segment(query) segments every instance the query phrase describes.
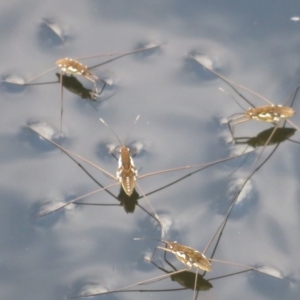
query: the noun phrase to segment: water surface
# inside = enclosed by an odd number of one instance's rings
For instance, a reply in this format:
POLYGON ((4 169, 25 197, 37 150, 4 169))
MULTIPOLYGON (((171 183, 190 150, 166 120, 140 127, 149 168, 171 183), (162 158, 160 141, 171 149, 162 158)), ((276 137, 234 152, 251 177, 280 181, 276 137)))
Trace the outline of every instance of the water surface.
MULTIPOLYGON (((128 143, 138 142, 144 147, 134 160, 141 174, 188 164, 200 164, 228 156, 235 151, 235 146, 225 143, 230 136, 227 126, 221 125, 220 120, 242 110, 227 95, 219 91, 217 87, 229 88, 194 61, 187 58, 189 54, 205 55, 220 73, 252 89, 277 103, 281 103, 299 83, 299 22, 291 20, 299 9, 298 1, 292 1, 287 5, 281 1, 250 2, 230 1, 152 1, 30 1, 1 1, 1 73, 3 78, 9 75, 18 75, 27 79, 53 67, 56 60, 66 56, 77 57, 135 49, 149 43, 161 44, 159 49, 122 58, 93 71, 100 77, 113 79, 114 86, 105 91, 102 98, 114 93, 108 100, 93 105, 68 91, 64 91, 63 146, 87 158, 114 174, 117 166, 116 161, 106 152, 104 144, 117 142, 109 130, 99 121, 100 117, 113 127, 123 141, 137 115, 141 117, 128 139, 128 143), (61 31, 61 39, 45 24, 45 20, 56 25, 61 31)), ((97 188, 96 184, 72 161, 63 153, 28 130, 25 125, 40 122, 47 123, 57 135, 60 124, 60 89, 58 84, 24 87, 1 84, 1 146, 0 150, 1 220, 1 299, 62 299, 66 296, 77 295, 91 287, 100 287, 111 290, 162 274, 162 272, 142 259, 152 252, 156 243, 150 240, 134 241, 134 237, 147 238, 159 238, 160 234, 157 222, 137 206, 134 214, 126 214, 121 206, 81 206, 51 214, 37 221, 31 220, 43 203, 70 200, 97 188)), ((215 258, 255 266, 268 266, 280 271, 291 283, 252 272, 212 281, 213 288, 200 293, 198 298, 231 299, 298 299, 299 291, 299 178, 299 145, 287 141, 281 144, 272 157, 252 178, 248 196, 234 209, 215 254, 215 258)), ((158 215, 169 222, 165 239, 175 240, 202 251, 223 219, 225 210, 236 192, 230 190, 235 179, 244 178, 248 173, 255 154, 238 171, 230 175, 241 164, 241 160, 223 164, 196 174, 168 188, 153 194, 149 198, 158 215)), ((141 190, 148 193, 188 173, 181 171, 147 178, 140 181, 141 190)), ((237 136, 252 136, 271 126, 260 123, 249 122, 238 126, 235 132, 237 136)), ((144 298, 170 299, 179 298, 192 299, 192 290, 177 292, 142 293, 144 298)), ((237 267, 214 264, 214 272, 205 275, 208 279, 242 270, 237 267)), ((119 204, 115 198, 104 192, 84 200, 91 203, 119 204)), ((164 289, 181 288, 178 284, 167 279, 157 284, 142 286, 147 289, 164 289)), ((140 299, 140 293, 121 293, 104 297, 108 299, 140 299)), ((113 181, 94 169, 93 173, 104 186, 113 181)), ((83 61, 89 66, 106 60, 103 58, 83 61)), ((43 80, 57 80, 55 73, 49 73, 43 80)), ((93 85, 83 78, 82 83, 90 89, 93 85)), ((297 114, 292 121, 300 127, 300 120, 297 114)), ((256 105, 264 105, 262 101, 251 96, 256 105)), ((163 259, 163 254, 157 252, 156 263, 163 259)), ((139 203, 149 210, 145 199, 141 199, 139 203)), ((296 98, 295 111, 300 110, 299 102, 296 98)), ((118 187, 111 191, 116 195, 120 192, 118 187)), ((299 140, 299 132, 292 138, 299 140)), ((173 260, 177 268, 182 267, 173 260)))

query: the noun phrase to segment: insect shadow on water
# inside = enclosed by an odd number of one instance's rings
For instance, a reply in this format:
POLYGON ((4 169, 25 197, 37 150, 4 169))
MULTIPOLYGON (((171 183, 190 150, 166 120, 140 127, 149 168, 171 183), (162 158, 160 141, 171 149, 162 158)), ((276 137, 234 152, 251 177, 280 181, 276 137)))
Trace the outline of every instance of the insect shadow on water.
MULTIPOLYGON (((75 76, 62 75, 62 81, 63 87, 72 93, 73 93, 79 96, 83 99, 91 100, 93 102, 97 101, 98 97, 99 96, 90 89, 85 87, 84 86, 75 76)), ((57 83, 60 82, 61 73, 56 73, 56 75, 58 79, 57 83)), ((104 99, 102 99, 102 102, 109 99, 112 95, 104 99)), ((105 81, 105 84, 107 84, 107 81, 105 81)))
MULTIPOLYGON (((230 87, 243 99, 252 107, 243 113, 239 113, 229 117, 229 128, 234 141, 239 138, 234 138, 234 126, 251 120, 256 120, 275 124, 274 127, 264 131, 254 138, 252 140, 248 139, 248 144, 250 143, 255 144, 255 147, 262 146, 262 148, 251 167, 248 175, 241 186, 240 190, 234 198, 233 203, 235 203, 243 189, 253 174, 259 170, 272 155, 281 143, 285 140, 287 136, 289 137, 296 131, 300 131, 300 129, 289 119, 295 114, 295 110, 292 107, 296 98, 300 86, 296 87, 293 92, 286 100, 283 105, 278 105, 274 104, 269 100, 255 92, 226 78, 204 64, 205 56, 190 56, 190 58, 194 60, 204 68, 214 74, 223 81, 230 87), (244 90, 264 101, 269 104, 263 106, 255 107, 238 89, 244 90), (266 147, 272 143, 277 144, 268 157, 258 167, 257 165, 266 147), (292 128, 285 128, 286 122, 294 127, 292 128), (290 100, 290 106, 285 106, 290 100), (284 126, 279 127, 280 123, 284 126), (275 133, 279 130, 278 134, 275 133)), ((241 107, 234 97, 231 98, 241 107)), ((229 95, 224 89, 219 89, 222 91, 229 95)))
POLYGON ((234 143, 238 145, 239 144, 244 144, 250 146, 254 148, 260 147, 265 145, 270 136, 273 135, 272 136, 268 142, 268 146, 271 145, 275 145, 283 142, 289 140, 295 134, 296 130, 295 128, 279 127, 277 129, 273 134, 272 133, 274 129, 273 127, 270 128, 265 130, 261 132, 257 135, 253 137, 238 137, 234 138, 234 143))
MULTIPOLYGON (((278 127, 274 133, 272 133, 274 129, 273 127, 272 127, 261 132, 257 135, 253 137, 238 137, 234 138, 234 144, 237 145, 247 145, 245 149, 243 150, 245 151, 250 147, 254 148, 272 146, 276 145, 276 150, 280 144, 286 141, 288 141, 292 142, 296 144, 300 144, 300 142, 291 139, 291 137, 295 134, 296 130, 295 128, 290 128, 284 127, 285 125, 284 123, 283 127, 278 127)), ((268 156, 269 160, 270 156, 268 156)), ((245 157, 246 161, 247 157, 245 157)), ((274 153, 274 151, 271 152, 274 153)))
POLYGON ((101 95, 107 85, 110 84, 107 80, 103 80, 91 72, 92 70, 121 58, 132 54, 154 49, 160 47, 160 45, 155 45, 151 44, 145 47, 130 51, 124 52, 104 54, 95 55, 77 58, 74 59, 66 57, 58 60, 55 62, 56 66, 22 83, 12 80, 3 80, 9 83, 19 85, 25 86, 32 85, 42 85, 47 84, 60 83, 61 104, 60 115, 60 134, 62 135, 63 104, 63 87, 66 87, 69 91, 74 92, 79 95, 83 98, 88 99, 94 101, 101 95), (61 69, 60 70, 59 76, 57 72, 58 79, 57 81, 36 83, 31 82, 57 69, 61 69), (101 57, 108 57, 110 56, 116 56, 116 57, 90 67, 84 65, 79 61, 83 60, 101 57), (76 80, 68 78, 68 74, 72 78, 72 76, 81 76, 93 83, 93 90, 86 89, 78 80, 76 80), (103 84, 99 93, 96 82, 96 81, 100 80, 103 84))
MULTIPOLYGON (((134 188, 137 187, 142 196, 139 198, 145 198, 155 217, 159 220, 159 218, 147 197, 136 180, 145 178, 150 176, 182 170, 186 170, 194 168, 200 170, 219 163, 241 156, 242 155, 236 155, 214 161, 209 163, 196 165, 190 165, 168 169, 149 173, 142 175, 138 175, 131 156, 129 148, 123 146, 119 138, 117 138, 120 143, 120 155, 118 161, 118 167, 116 177, 99 166, 83 157, 66 149, 49 139, 31 125, 29 128, 40 136, 68 155, 83 161, 94 168, 99 170, 107 176, 115 181, 114 183, 91 192, 62 204, 60 203, 53 209, 42 208, 36 217, 36 219, 45 216, 65 207, 82 199, 101 191, 109 189, 109 188, 120 184, 125 194, 130 197, 134 194, 134 188)), ((101 119, 102 123, 108 126, 106 122, 101 119)), ((115 136, 117 136, 112 129, 111 129, 115 136)), ((134 123, 136 123, 138 116, 134 123)))
MULTIPOLYGON (((213 258, 217 249, 217 247, 220 241, 221 235, 226 223, 228 216, 226 216, 206 246, 202 253, 192 248, 176 242, 177 241, 171 242, 163 240, 158 240, 166 245, 164 246, 157 246, 154 251, 149 261, 159 269, 166 273, 165 274, 148 279, 111 291, 106 292, 86 294, 68 297, 70 299, 91 297, 115 293, 128 292, 153 292, 172 291, 175 289, 157 290, 144 290, 146 289, 132 290, 134 287, 153 283, 170 277, 174 281, 178 282, 184 288, 176 289, 176 291, 180 290, 191 289, 194 291, 193 299, 196 299, 199 291, 207 291, 213 287, 210 281, 243 273, 250 271, 254 271, 282 280, 286 280, 279 274, 271 273, 255 267, 233 262, 223 261, 213 258), (243 270, 209 279, 205 279, 204 277, 206 273, 212 271, 212 267, 211 262, 216 262, 243 268, 243 270), (165 262, 174 270, 168 271, 159 266, 153 260, 157 249, 165 251, 164 256, 165 262), (188 268, 178 270, 166 259, 167 252, 171 253, 188 268), (205 254, 216 238, 217 240, 210 258, 206 258, 205 254), (201 269, 204 274, 197 274, 201 269), (197 269, 195 273, 191 271, 193 268, 197 269)), ((140 241, 140 238, 135 239, 140 241)))

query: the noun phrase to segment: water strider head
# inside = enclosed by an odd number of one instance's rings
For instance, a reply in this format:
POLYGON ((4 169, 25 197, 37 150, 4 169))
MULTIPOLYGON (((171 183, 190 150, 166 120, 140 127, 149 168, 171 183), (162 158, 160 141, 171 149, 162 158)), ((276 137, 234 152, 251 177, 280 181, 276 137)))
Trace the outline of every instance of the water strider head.
POLYGON ((213 285, 207 280, 201 274, 192 272, 187 270, 183 272, 171 275, 170 276, 171 280, 176 282, 185 288, 188 289, 199 291, 207 291, 213 288, 213 285))

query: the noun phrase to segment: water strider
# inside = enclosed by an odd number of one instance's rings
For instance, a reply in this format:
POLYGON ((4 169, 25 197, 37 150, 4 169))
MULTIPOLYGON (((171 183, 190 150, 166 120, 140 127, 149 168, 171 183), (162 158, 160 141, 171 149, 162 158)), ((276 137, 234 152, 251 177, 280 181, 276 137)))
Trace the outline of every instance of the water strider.
MULTIPOLYGON (((32 83, 41 77, 59 68, 61 75, 81 76, 88 80, 92 82, 94 87, 94 92, 99 93, 97 88, 96 81, 101 80, 94 74, 90 71, 118 59, 132 54, 155 49, 160 47, 160 45, 150 44, 148 46, 133 50, 124 52, 113 53, 92 55, 83 57, 75 58, 66 57, 59 59, 55 62, 56 66, 45 71, 36 76, 21 83, 22 82, 7 81, 10 83, 14 84, 27 86, 28 85, 39 85, 44 84, 55 83, 58 81, 52 82, 48 82, 32 83), (83 60, 101 57, 108 57, 111 56, 116 56, 113 58, 93 66, 89 67, 81 63, 80 61, 83 60)), ((105 81, 102 82, 105 84, 105 81)))
MULTIPOLYGON (((162 262, 159 266, 154 260, 150 260, 150 263, 163 272, 167 274, 162 278, 152 278, 153 283, 164 279, 168 277, 174 282, 178 283, 181 287, 167 288, 164 289, 160 288, 154 288, 145 289, 147 288, 133 289, 120 289, 106 292, 102 292, 106 294, 105 295, 109 294, 122 293, 133 293, 135 292, 144 294, 149 292, 152 297, 154 293, 158 293, 175 292, 178 297, 178 292, 187 290, 191 290, 197 292, 196 299, 199 292, 210 291, 213 287, 212 282, 218 280, 241 274, 247 272, 251 271, 253 269, 248 269, 210 278, 205 278, 206 272, 202 274, 192 271, 188 269, 182 270, 178 270, 167 258, 167 251, 165 251, 164 256, 164 260, 167 265, 172 269, 168 271, 167 267, 163 267, 162 262)), ((82 298, 89 293, 95 295, 89 287, 85 287, 86 292, 81 295, 83 296, 68 297, 71 298, 82 298)), ((97 286, 93 285, 92 289, 96 288, 97 290, 97 286)), ((103 295, 99 292, 99 296, 103 295)), ((150 285, 152 282, 148 282, 150 285)), ((216 243, 215 250, 217 246, 216 243)), ((141 286, 144 284, 140 284, 141 286)))
POLYGON ((69 297, 67 298, 83 298, 111 294, 111 293, 134 292, 154 292, 173 291, 173 289, 160 290, 153 289, 147 290, 143 289, 139 290, 133 290, 131 289, 137 286, 141 286, 156 282, 170 277, 174 281, 178 282, 185 289, 174 289, 176 291, 188 289, 192 289, 194 292, 193 299, 196 299, 198 295, 198 291, 206 291, 212 288, 212 284, 208 281, 230 276, 250 271, 254 271, 282 280, 284 280, 279 271, 273 269, 268 272, 262 268, 258 268, 239 263, 218 260, 213 258, 220 240, 222 231, 228 218, 229 212, 222 223, 221 223, 204 249, 203 253, 193 248, 174 241, 158 240, 166 245, 164 246, 157 246, 154 251, 149 261, 153 263, 153 256, 154 258, 156 249, 164 251, 164 257, 167 264, 173 268, 173 271, 166 271, 161 267, 154 263, 155 266, 166 273, 149 279, 143 280, 127 286, 110 291, 97 293, 90 293, 86 292, 81 295, 69 297), (204 277, 207 272, 213 271, 212 262, 222 263, 224 264, 231 265, 243 268, 243 270, 236 272, 209 279, 205 279, 204 277), (180 262, 186 266, 185 268, 178 270, 166 261, 166 253, 172 253, 180 262), (215 239, 217 240, 210 259, 206 257, 206 252, 212 244, 215 239), (205 273, 197 275, 201 269, 205 273), (190 271, 194 268, 197 269, 195 273, 190 271))
MULTIPOLYGON (((68 75, 73 76, 80 76, 88 80, 93 83, 93 90, 89 92, 89 96, 85 98, 95 101, 103 92, 107 84, 111 84, 108 81, 100 79, 91 70, 99 67, 116 60, 122 57, 132 54, 154 49, 160 47, 160 45, 149 44, 148 46, 134 50, 125 52, 105 54, 101 54, 77 58, 74 59, 67 57, 59 59, 55 62, 56 66, 43 72, 36 76, 26 81, 21 83, 22 82, 7 79, 6 82, 13 84, 25 86, 30 85, 39 85, 60 82, 61 99, 60 122, 60 132, 62 136, 63 101, 63 86, 70 85, 70 79, 64 84, 65 77, 68 75), (60 71, 59 76, 59 81, 52 82, 32 83, 37 79, 57 69, 61 70, 60 71), (100 57, 107 57, 109 56, 115 56, 115 57, 106 61, 90 67, 83 65, 80 61, 82 60, 100 57), (97 87, 97 81, 101 81, 103 84, 100 92, 97 87)), ((81 93, 76 90, 77 94, 81 93)), ((77 89, 78 89, 78 84, 76 85, 77 89)))
MULTIPOLYGON (((137 192, 135 188, 133 188, 132 192, 129 196, 124 190, 121 183, 119 194, 117 196, 108 190, 104 190, 109 194, 118 201, 121 203, 119 204, 108 204, 92 202, 78 202, 80 201, 73 202, 79 205, 96 206, 123 206, 126 213, 133 213, 136 205, 145 210, 138 202, 141 198, 144 198, 144 195, 140 196, 137 192)), ((151 191, 145 194, 147 197, 155 193, 165 189, 180 182, 185 179, 205 169, 207 167, 204 167, 198 170, 193 171, 181 177, 151 191)), ((96 184, 102 188, 106 187, 98 181, 82 164, 66 151, 63 149, 61 149, 64 153, 78 165, 96 184)), ((114 151, 122 144, 117 135, 116 136, 119 142, 119 146, 113 148, 113 150, 109 150, 113 157, 118 161, 119 159, 114 155, 114 151)), ((138 153, 138 149, 136 149, 134 155, 138 153)), ((118 164, 122 165, 122 162, 118 164)), ((211 165, 207 165, 208 168, 211 165)), ((126 142, 123 144, 126 145, 126 142)), ((128 147, 129 153, 130 151, 128 147)))
POLYGON ((100 120, 104 125, 110 129, 113 134, 117 139, 119 143, 119 153, 120 153, 118 161, 118 168, 116 174, 116 179, 120 182, 123 189, 126 194, 130 197, 132 195, 134 188, 135 190, 136 179, 138 175, 138 173, 133 161, 133 159, 130 153, 130 149, 126 146, 125 147, 126 141, 133 127, 138 120, 139 119, 139 115, 138 115, 135 120, 132 127, 129 132, 123 145, 118 136, 114 131, 104 120, 100 118, 100 120))
MULTIPOLYGON (((38 130, 38 126, 30 125, 29 128, 36 133, 41 137, 49 142, 61 150, 65 153, 86 163, 96 169, 99 170, 114 181, 113 183, 109 185, 96 190, 79 197, 68 202, 57 206, 56 208, 51 210, 43 209, 42 212, 37 215, 37 218, 39 218, 47 215, 67 206, 68 205, 75 202, 88 196, 117 185, 121 184, 123 190, 127 196, 132 195, 136 186, 142 195, 142 197, 148 200, 145 194, 142 190, 137 181, 138 180, 151 176, 175 171, 192 169, 192 168, 200 170, 219 163, 238 157, 242 155, 234 155, 226 158, 220 159, 210 163, 194 165, 190 165, 168 169, 149 173, 142 175, 138 175, 131 156, 130 152, 126 146, 122 146, 122 144, 118 138, 121 148, 121 154, 118 160, 118 166, 116 176, 113 175, 94 163, 83 157, 64 148, 45 136, 38 130)), ((149 201, 148 202, 155 216, 158 217, 154 210, 149 201)), ((103 120, 101 121, 108 126, 103 120)), ((138 116, 136 120, 137 122, 138 116)))
MULTIPOLYGON (((61 76, 61 74, 59 73, 55 73, 56 77, 57 75, 58 81, 56 82, 62 82, 63 87, 73 94, 77 95, 83 99, 87 99, 92 101, 93 102, 97 101, 98 97, 98 95, 94 93, 95 92, 91 89, 83 87, 85 86, 74 76, 72 76, 62 75, 62 80, 60 80, 61 76)), ((105 100, 109 99, 112 96, 108 96, 105 100)), ((106 80, 105 83, 107 83, 106 80)))
MULTIPOLYGON (((242 113, 237 113, 230 117, 228 122, 231 134, 234 140, 234 134, 233 130, 235 125, 246 122, 251 120, 255 120, 274 124, 274 128, 267 141, 266 142, 266 146, 270 139, 271 140, 273 135, 279 126, 281 121, 285 121, 294 127, 298 131, 300 132, 300 129, 289 119, 295 114, 295 110, 291 107, 285 105, 292 98, 291 105, 292 105, 294 101, 300 86, 297 86, 293 92, 290 97, 287 98, 283 105, 277 104, 272 103, 271 101, 257 93, 243 86, 238 84, 222 75, 221 75, 206 65, 203 61, 203 57, 199 56, 190 56, 190 58, 194 60, 201 65, 206 69, 217 76, 227 84, 243 99, 248 103, 251 107, 242 113), (266 105, 256 107, 245 97, 236 89, 238 88, 244 90, 264 101, 266 105)), ((241 107, 239 103, 232 97, 233 100, 241 107)), ((226 93, 223 89, 219 89, 222 91, 226 93)))
MULTIPOLYGON (((264 131, 259 134, 254 138, 246 140, 246 143, 254 147, 262 146, 262 148, 254 162, 248 174, 242 184, 240 189, 232 201, 233 204, 236 203, 243 189, 254 173, 258 171, 262 167, 275 151, 281 143, 293 135, 295 131, 300 131, 300 129, 289 119, 295 114, 295 110, 291 107, 295 100, 300 86, 296 87, 293 92, 286 100, 283 105, 275 104, 266 98, 251 90, 243 86, 236 83, 213 70, 204 63, 204 56, 190 56, 190 58, 194 60, 206 69, 217 76, 233 89, 238 95, 248 103, 252 107, 242 113, 236 114, 229 119, 229 127, 234 141, 239 142, 239 138, 234 138, 233 133, 233 129, 235 125, 252 120, 262 121, 274 124, 274 127, 264 131), (244 90, 259 98, 268 104, 263 106, 255 107, 244 95, 240 93, 238 89, 244 90), (258 166, 258 162, 262 155, 266 147, 271 144, 276 144, 270 155, 260 164, 258 166), (292 128, 285 128, 286 122, 294 127, 292 128), (290 101, 290 107, 285 105, 290 101), (282 123, 283 127, 279 127, 282 123)), ((239 105, 235 98, 231 97, 235 102, 239 105)), ((233 205, 227 209, 233 210, 233 205)), ((227 92, 220 88, 220 90, 228 94, 227 92)))

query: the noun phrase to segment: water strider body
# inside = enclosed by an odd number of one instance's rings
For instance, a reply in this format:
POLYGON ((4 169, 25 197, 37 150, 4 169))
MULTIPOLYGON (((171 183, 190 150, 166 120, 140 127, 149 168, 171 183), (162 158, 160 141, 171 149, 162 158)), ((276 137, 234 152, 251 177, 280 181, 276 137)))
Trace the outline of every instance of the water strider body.
POLYGON ((194 268, 203 270, 208 272, 212 270, 211 264, 209 260, 207 259, 205 255, 194 249, 190 247, 180 244, 175 241, 174 242, 170 242, 162 240, 162 241, 167 246, 163 247, 159 246, 157 248, 174 254, 178 260, 188 267, 191 268, 195 267, 194 268))
POLYGON ((94 91, 95 93, 99 93, 96 85, 96 80, 100 79, 96 76, 97 75, 92 74, 87 66, 85 66, 78 61, 70 58, 64 58, 56 61, 55 64, 60 68, 63 73, 71 75, 78 75, 82 76, 93 83, 94 87, 94 91))

